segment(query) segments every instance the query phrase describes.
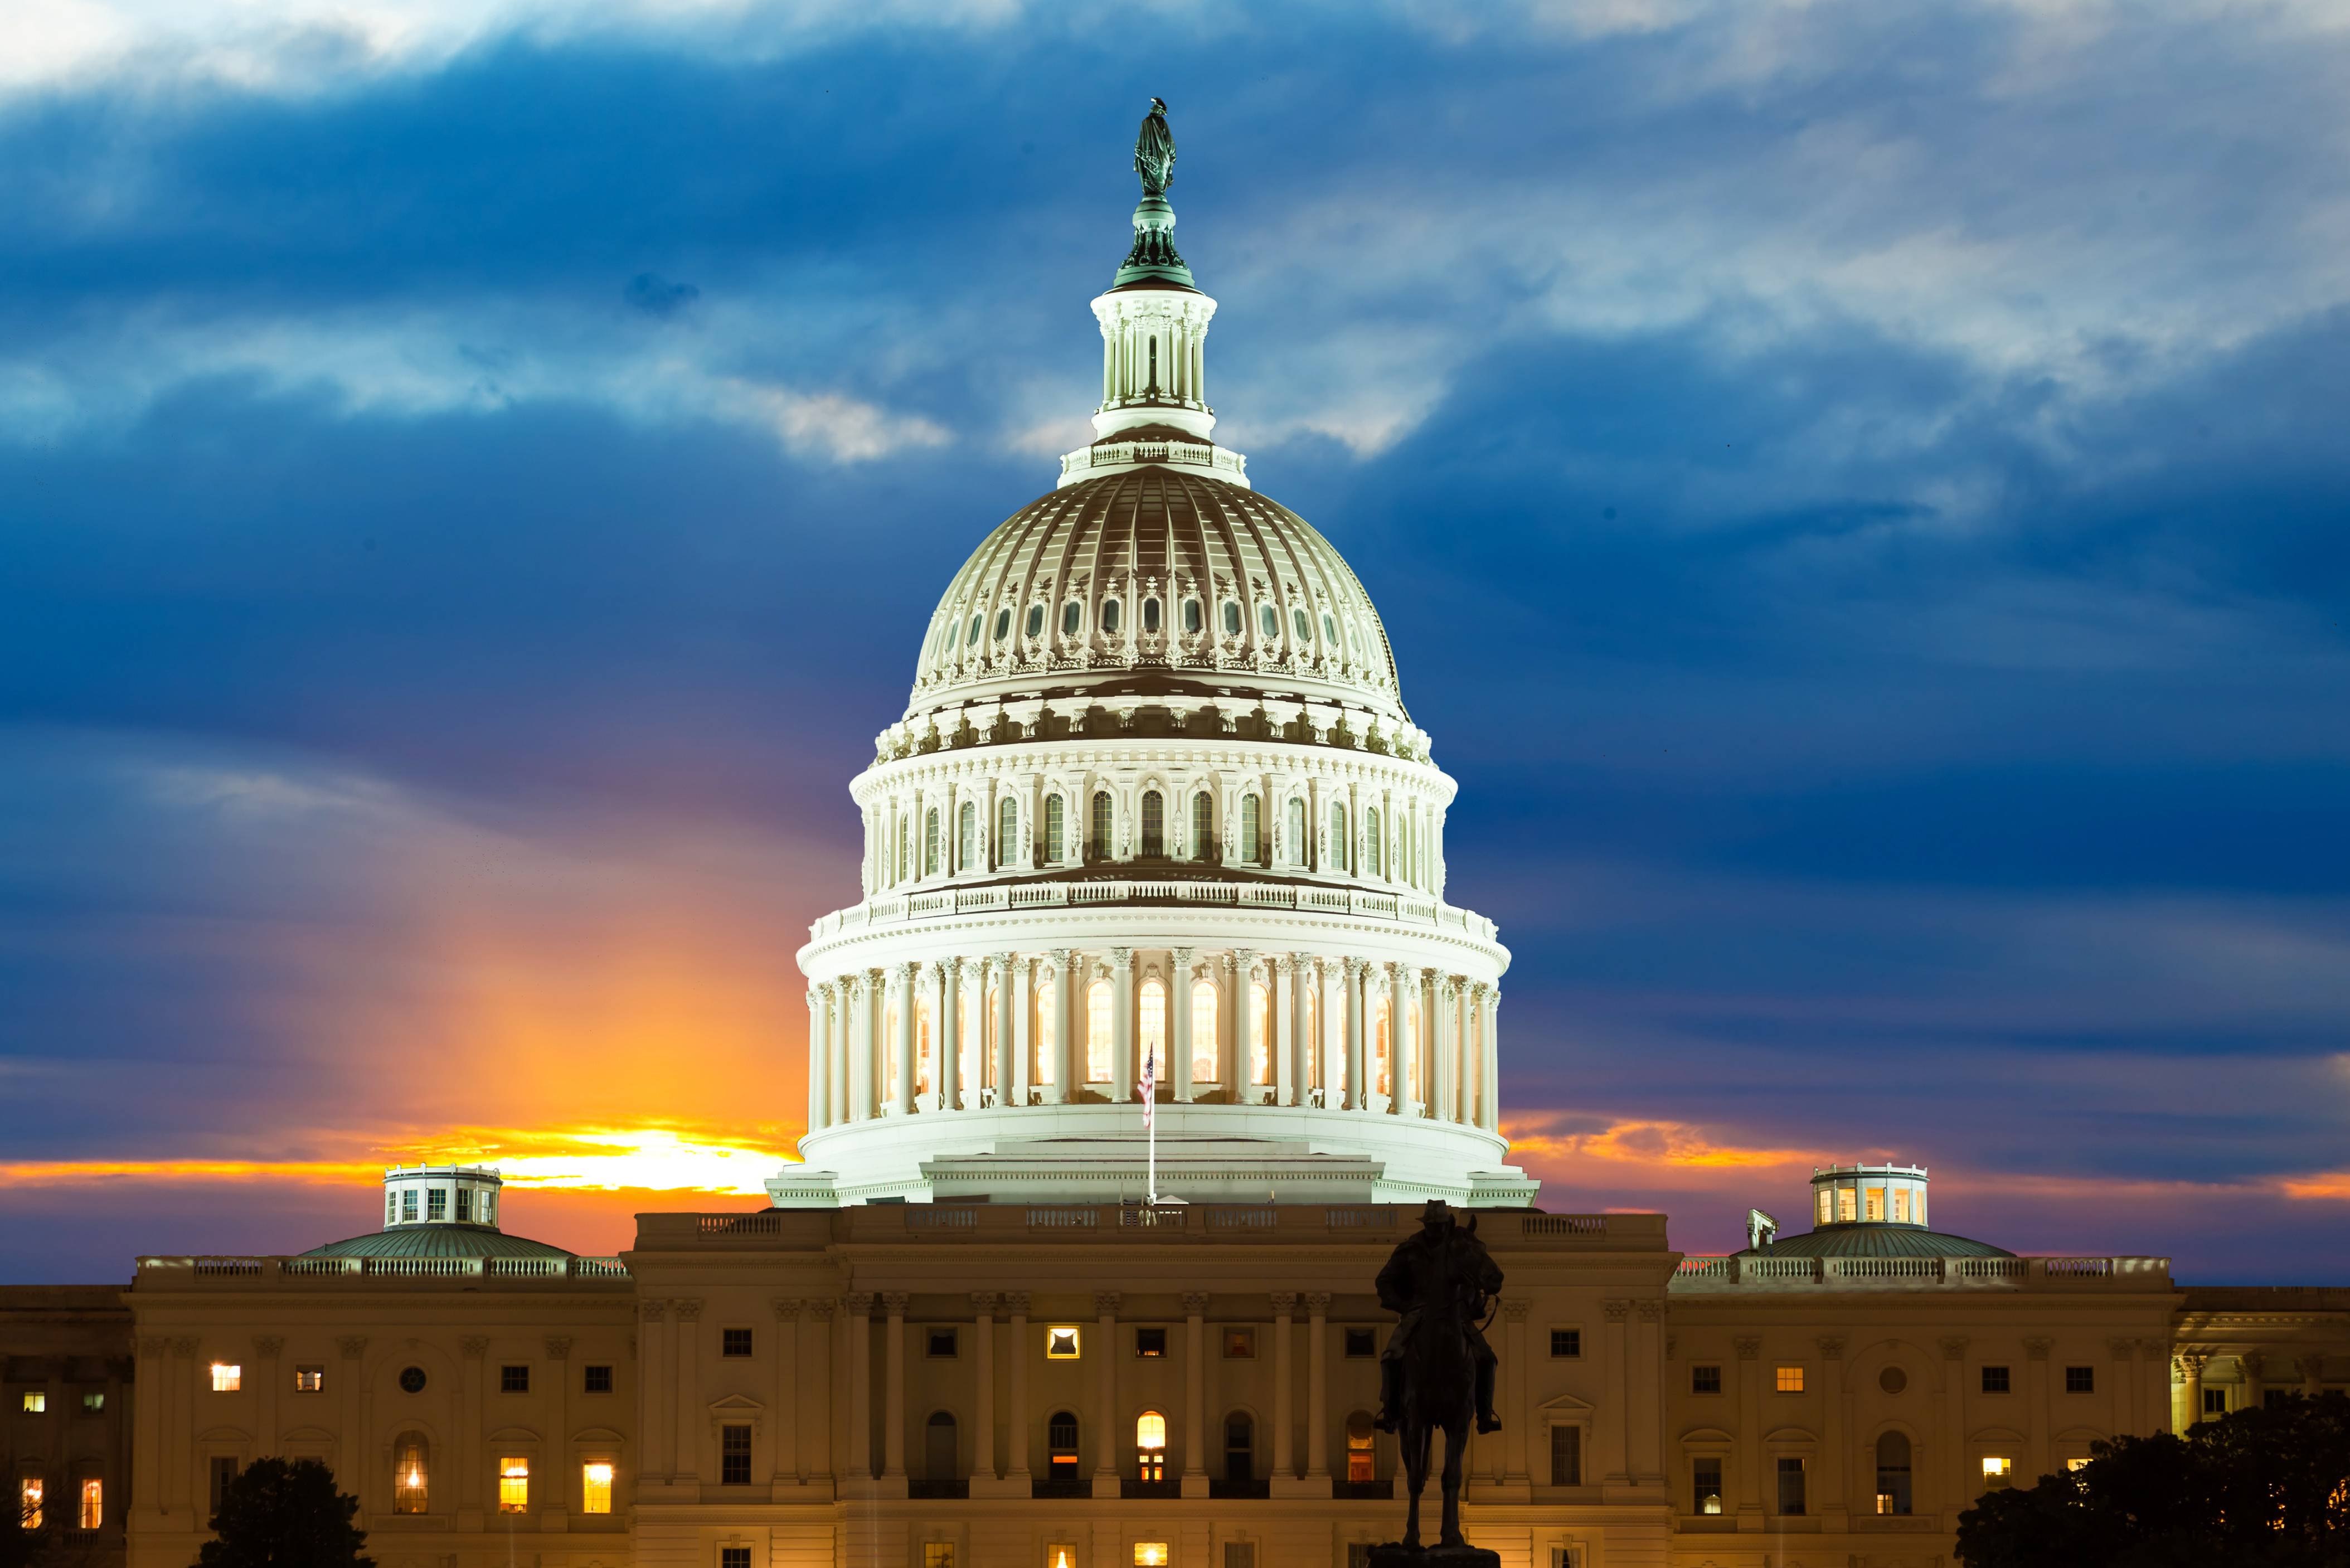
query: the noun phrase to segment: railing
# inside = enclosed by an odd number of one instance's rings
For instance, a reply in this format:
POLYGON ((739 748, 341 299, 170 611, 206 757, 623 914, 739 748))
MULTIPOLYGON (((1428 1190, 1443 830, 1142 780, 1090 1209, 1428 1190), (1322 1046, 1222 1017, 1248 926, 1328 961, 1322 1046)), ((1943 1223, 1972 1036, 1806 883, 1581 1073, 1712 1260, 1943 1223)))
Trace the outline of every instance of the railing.
POLYGON ((1088 877, 1079 879, 940 888, 876 897, 859 905, 824 916, 809 928, 818 942, 848 931, 965 914, 1049 908, 1168 904, 1336 913, 1457 932, 1474 941, 1493 942, 1498 928, 1483 917, 1412 894, 1283 882, 1225 881, 1204 878, 1163 879, 1088 877))
POLYGON ((1027 1224, 1032 1229, 1050 1230, 1062 1229, 1096 1229, 1098 1222, 1097 1210, 1090 1208, 1030 1208, 1027 1211, 1027 1224))
POLYGON ((195 1261, 194 1271, 200 1277, 259 1277, 264 1272, 264 1262, 258 1259, 202 1258, 195 1261))
POLYGON ((1277 1210, 1268 1207, 1217 1207, 1207 1210, 1208 1228, 1211 1231, 1271 1230, 1278 1227, 1279 1214, 1277 1210))
POLYGON ((1063 477, 1140 462, 1175 462, 1244 478, 1245 456, 1206 441, 1163 440, 1140 440, 1096 443, 1063 455, 1063 477))
POLYGON ((1843 1290, 2168 1288, 2168 1259, 2160 1257, 1835 1257, 1685 1254, 1677 1267, 1669 1288, 1682 1292, 1816 1287, 1843 1290))
POLYGON ((1180 1230, 1185 1228, 1188 1209, 1182 1208, 1133 1208, 1122 1207, 1118 1210, 1120 1229, 1164 1229, 1180 1230))
POLYGON ((1521 1236, 1605 1236, 1607 1232, 1607 1215, 1530 1214, 1521 1217, 1520 1231, 1521 1236))
POLYGON ((1332 1207, 1326 1210, 1326 1228, 1331 1230, 1367 1229, 1391 1229, 1394 1223, 1393 1211, 1390 1208, 1373 1206, 1332 1207))
POLYGON ((699 1232, 702 1237, 723 1236, 780 1236, 782 1229, 781 1215, 773 1213, 749 1213, 741 1215, 708 1214, 699 1216, 699 1232))
POLYGON ((173 1277, 209 1283, 417 1279, 425 1280, 627 1281, 630 1272, 618 1257, 524 1257, 328 1256, 251 1257, 146 1257, 137 1260, 138 1272, 149 1288, 159 1288, 173 1277))
POLYGON ((908 1206, 905 1218, 908 1228, 915 1230, 975 1230, 978 1219, 976 1209, 971 1206, 945 1206, 929 1204, 908 1206))

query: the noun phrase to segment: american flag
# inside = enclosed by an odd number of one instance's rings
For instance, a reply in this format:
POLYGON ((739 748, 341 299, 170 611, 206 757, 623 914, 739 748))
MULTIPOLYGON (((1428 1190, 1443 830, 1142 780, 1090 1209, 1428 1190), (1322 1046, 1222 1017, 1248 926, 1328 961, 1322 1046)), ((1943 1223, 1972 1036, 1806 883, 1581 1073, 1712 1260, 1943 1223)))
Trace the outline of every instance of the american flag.
POLYGON ((1155 1048, 1146 1052, 1139 1085, 1139 1093, 1143 1108, 1142 1121, 1147 1132, 1153 1127, 1155 1117, 1155 1048))

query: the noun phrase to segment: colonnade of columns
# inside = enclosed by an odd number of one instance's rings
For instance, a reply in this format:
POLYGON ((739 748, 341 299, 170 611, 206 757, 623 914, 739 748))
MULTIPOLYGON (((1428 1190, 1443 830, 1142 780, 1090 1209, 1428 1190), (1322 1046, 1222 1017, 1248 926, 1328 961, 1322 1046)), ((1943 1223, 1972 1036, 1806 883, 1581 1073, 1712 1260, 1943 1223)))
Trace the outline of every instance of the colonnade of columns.
POLYGON ((808 1129, 885 1116, 1001 1106, 1133 1100, 1146 1049, 1171 1101, 1325 1106, 1498 1128, 1498 988, 1457 973, 1346 956, 1119 948, 961 957, 856 971, 809 986, 808 1129))

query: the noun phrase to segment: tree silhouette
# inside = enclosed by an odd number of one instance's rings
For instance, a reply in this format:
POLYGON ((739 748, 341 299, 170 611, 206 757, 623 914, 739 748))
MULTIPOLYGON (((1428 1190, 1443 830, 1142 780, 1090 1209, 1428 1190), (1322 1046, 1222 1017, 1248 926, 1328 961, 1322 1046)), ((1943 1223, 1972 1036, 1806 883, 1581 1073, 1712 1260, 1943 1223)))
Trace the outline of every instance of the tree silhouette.
POLYGON ((211 1521, 217 1538, 203 1543, 196 1568, 375 1568, 372 1560, 361 1554, 367 1535, 351 1523, 359 1506, 356 1497, 338 1492, 333 1473, 321 1462, 268 1458, 256 1460, 224 1487, 219 1510, 211 1521))
POLYGON ((2350 1398, 2335 1392, 2315 1399, 2292 1398, 2192 1427, 2189 1436, 2128 1437, 2094 1446, 2092 1462, 2067 1474, 2042 1476, 2035 1487, 1991 1492, 1959 1517, 1957 1552, 1968 1568, 2168 1568, 2225 1563, 2230 1568, 2350 1568, 2350 1398))

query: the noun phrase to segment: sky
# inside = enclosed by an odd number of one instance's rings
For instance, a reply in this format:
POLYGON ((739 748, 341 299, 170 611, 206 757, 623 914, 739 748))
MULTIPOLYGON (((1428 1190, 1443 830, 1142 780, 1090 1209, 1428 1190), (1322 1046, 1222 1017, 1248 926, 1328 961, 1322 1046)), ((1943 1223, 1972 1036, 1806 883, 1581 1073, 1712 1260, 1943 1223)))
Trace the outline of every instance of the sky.
POLYGON ((748 1207, 802 1128, 806 926, 857 895, 852 776, 902 707, 929 612, 966 553, 1052 481, 1097 396, 1097 294, 1128 245, 1133 126, 1153 93, 1172 106, 1179 244, 1220 307, 1208 354, 1220 437, 1347 555, 1386 618, 1409 706, 1461 792, 1449 822, 1450 897, 1502 925, 1504 1124, 1551 1210, 1665 1209, 1678 1248, 1735 1248, 1750 1203, 1796 1220, 1815 1164, 1889 1157, 1930 1167, 1938 1226, 2026 1251, 2167 1254, 2188 1282, 2343 1282, 2350 1241, 2350 14, 2333 2, 1726 0, 1116 5, 484 0, 0 0, 0 1281, 121 1281, 139 1253, 296 1251, 373 1227, 380 1166, 421 1158, 500 1160, 511 1228, 591 1253, 626 1247, 638 1210, 748 1207))

